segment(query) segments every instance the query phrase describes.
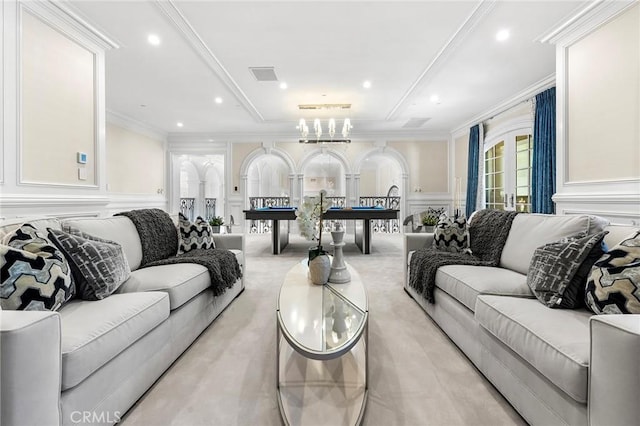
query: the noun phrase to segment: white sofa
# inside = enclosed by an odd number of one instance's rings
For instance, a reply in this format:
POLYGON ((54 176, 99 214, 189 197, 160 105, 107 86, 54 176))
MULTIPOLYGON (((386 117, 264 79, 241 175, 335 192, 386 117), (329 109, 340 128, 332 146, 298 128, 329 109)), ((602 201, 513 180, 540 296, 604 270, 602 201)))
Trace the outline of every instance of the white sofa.
MULTIPOLYGON (((127 217, 119 216, 106 218, 69 219, 64 221, 86 233, 120 243, 133 273, 131 277, 112 295, 100 301, 71 300, 57 312, 17 311, 2 311, 0 319, 1 389, 0 425, 30 425, 113 424, 119 421, 125 413, 200 334, 245 288, 242 278, 220 296, 213 297, 208 270, 203 266, 195 264, 166 265, 139 269, 142 256, 142 247, 136 228, 127 217)), ((216 247, 233 250, 244 272, 244 240, 242 235, 222 234, 214 237, 216 247)), ((61 228, 61 222, 56 219, 27 220, 39 229, 61 228)), ((26 220, 21 219, 0 223, 0 238, 26 220)))
MULTIPOLYGON (((640 417, 639 395, 640 391, 640 315, 594 315, 585 309, 572 310, 548 308, 536 299, 526 284, 526 276, 529 264, 536 247, 593 227, 593 218, 588 216, 563 216, 522 214, 515 217, 504 248, 499 267, 448 265, 439 268, 436 275, 435 304, 430 304, 408 284, 410 257, 414 251, 432 243, 433 234, 405 234, 405 290, 427 313, 523 417, 528 423, 536 425, 629 425, 638 424, 640 417)), ((607 226, 606 242, 610 248, 637 229, 623 226, 607 226)))

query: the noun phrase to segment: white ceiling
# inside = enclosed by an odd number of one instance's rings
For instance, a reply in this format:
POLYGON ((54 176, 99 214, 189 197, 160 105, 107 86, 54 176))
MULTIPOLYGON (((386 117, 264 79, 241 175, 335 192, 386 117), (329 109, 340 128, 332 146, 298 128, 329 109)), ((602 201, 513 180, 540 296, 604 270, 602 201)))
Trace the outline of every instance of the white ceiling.
POLYGON ((295 126, 300 117, 313 118, 299 112, 296 105, 310 103, 350 103, 354 140, 360 136, 447 133, 555 74, 555 46, 537 40, 580 12, 590 1, 343 1, 339 2, 317 1, 67 1, 66 5, 120 46, 106 52, 106 88, 107 110, 168 134, 195 134, 203 138, 255 136, 296 138, 295 126), (279 89, 279 82, 257 82, 247 68, 257 66, 273 66, 280 81, 288 83, 288 90, 279 89), (410 118, 430 118, 416 130, 402 127, 410 118), (509 29, 511 36, 506 42, 497 42, 495 36, 500 29, 509 29), (156 48, 146 41, 151 32, 162 39, 156 48), (364 79, 373 82, 370 90, 362 87, 364 79), (429 101, 433 94, 439 95, 440 104, 429 101), (216 96, 223 98, 222 105, 214 102, 216 96))

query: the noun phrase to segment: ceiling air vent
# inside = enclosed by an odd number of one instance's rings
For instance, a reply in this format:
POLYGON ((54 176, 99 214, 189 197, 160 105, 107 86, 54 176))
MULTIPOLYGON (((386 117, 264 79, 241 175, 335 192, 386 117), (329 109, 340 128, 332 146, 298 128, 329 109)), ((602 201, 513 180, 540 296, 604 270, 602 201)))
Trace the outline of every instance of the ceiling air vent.
POLYGON ((418 128, 423 126, 430 118, 411 118, 401 127, 404 128, 418 128))
POLYGON ((249 67, 250 71, 256 79, 256 80, 260 82, 269 81, 279 81, 275 73, 274 67, 249 67))

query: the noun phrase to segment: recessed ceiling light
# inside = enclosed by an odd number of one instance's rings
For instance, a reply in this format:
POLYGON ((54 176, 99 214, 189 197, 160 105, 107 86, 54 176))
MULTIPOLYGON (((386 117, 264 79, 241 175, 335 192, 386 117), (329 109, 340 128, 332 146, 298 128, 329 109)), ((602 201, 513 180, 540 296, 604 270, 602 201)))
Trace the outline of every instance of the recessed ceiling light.
POLYGON ((372 84, 370 80, 369 82, 368 80, 363 82, 363 86, 366 90, 367 89, 371 88, 372 84))
POLYGON ((279 89, 285 90, 289 87, 288 86, 286 82, 281 82, 279 86, 281 88, 279 89))
POLYGON ((215 97, 214 102, 217 104, 221 104, 223 101, 224 100, 220 97, 215 97))
POLYGON ((150 34, 147 39, 150 44, 156 46, 160 45, 161 41, 159 36, 155 34, 150 34))
POLYGON ((183 128, 181 127, 183 127, 183 123, 182 122, 178 122, 176 123, 177 127, 183 128))
POLYGON ((439 104, 440 103, 440 99, 438 95, 437 94, 433 94, 430 98, 430 101, 433 103, 439 104))
POLYGON ((496 35, 496 40, 499 41, 503 41, 507 40, 510 36, 510 33, 508 29, 501 29, 496 35))

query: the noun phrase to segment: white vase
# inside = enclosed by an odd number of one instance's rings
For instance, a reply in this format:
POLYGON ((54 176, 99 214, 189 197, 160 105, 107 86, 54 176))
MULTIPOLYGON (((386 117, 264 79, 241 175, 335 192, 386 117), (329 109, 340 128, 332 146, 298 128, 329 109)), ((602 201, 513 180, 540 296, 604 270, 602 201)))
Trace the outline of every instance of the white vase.
POLYGON ((313 284, 322 285, 327 283, 329 276, 331 268, 331 263, 328 255, 322 254, 317 256, 310 260, 308 264, 309 270, 309 278, 313 284))

